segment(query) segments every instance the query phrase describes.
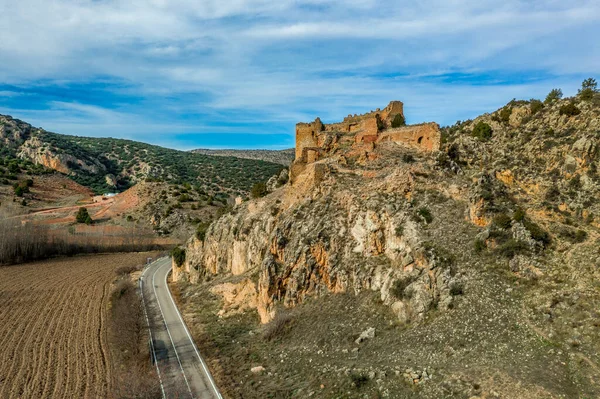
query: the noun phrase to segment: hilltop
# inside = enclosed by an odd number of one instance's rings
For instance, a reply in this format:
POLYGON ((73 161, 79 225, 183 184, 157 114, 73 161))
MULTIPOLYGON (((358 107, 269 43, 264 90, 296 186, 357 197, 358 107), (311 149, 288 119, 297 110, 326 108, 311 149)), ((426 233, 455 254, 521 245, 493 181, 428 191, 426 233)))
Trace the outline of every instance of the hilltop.
POLYGON ((600 96, 595 89, 564 100, 555 90, 546 100, 513 101, 493 112, 443 128, 434 123, 405 126, 402 102, 392 102, 388 107, 361 115, 350 115, 338 124, 323 124, 320 120, 296 125, 296 152, 287 183, 271 186, 269 195, 242 203, 210 225, 200 228, 185 246, 185 260, 174 264, 174 286, 194 335, 215 372, 219 385, 230 397, 259 398, 278 394, 282 397, 509 398, 600 397, 600 313, 600 175, 600 96))
POLYGON ((44 170, 57 171, 98 193, 121 191, 141 181, 161 181, 178 184, 189 183, 209 194, 226 193, 232 196, 242 195, 249 192, 253 184, 267 179, 281 170, 281 165, 269 162, 229 157, 213 156, 175 150, 128 140, 109 138, 93 138, 63 135, 49 132, 8 116, 0 116, 0 156, 9 170, 0 170, 3 174, 0 178, 10 178, 17 167, 12 165, 21 164, 21 169, 25 169, 33 173, 40 173, 44 170))
POLYGON ((234 157, 246 159, 260 160, 273 163, 281 164, 288 167, 294 159, 295 149, 275 150, 241 150, 225 149, 221 150, 207 149, 197 149, 190 152, 201 154, 217 156, 234 157))

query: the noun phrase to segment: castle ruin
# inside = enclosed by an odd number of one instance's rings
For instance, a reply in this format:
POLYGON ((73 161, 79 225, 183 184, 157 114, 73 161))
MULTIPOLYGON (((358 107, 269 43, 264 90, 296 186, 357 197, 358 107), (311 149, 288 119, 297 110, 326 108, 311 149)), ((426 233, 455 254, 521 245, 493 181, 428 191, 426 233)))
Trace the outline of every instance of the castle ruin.
POLYGON ((438 123, 428 123, 392 128, 392 121, 400 114, 404 119, 403 103, 399 101, 391 101, 387 107, 382 110, 378 109, 362 115, 348 115, 341 123, 323 124, 319 118, 310 123, 297 123, 296 128, 296 145, 295 160, 293 170, 303 169, 302 165, 310 164, 328 156, 337 148, 349 147, 353 150, 370 152, 376 144, 384 142, 392 142, 426 152, 439 151, 441 141, 441 135, 438 123))

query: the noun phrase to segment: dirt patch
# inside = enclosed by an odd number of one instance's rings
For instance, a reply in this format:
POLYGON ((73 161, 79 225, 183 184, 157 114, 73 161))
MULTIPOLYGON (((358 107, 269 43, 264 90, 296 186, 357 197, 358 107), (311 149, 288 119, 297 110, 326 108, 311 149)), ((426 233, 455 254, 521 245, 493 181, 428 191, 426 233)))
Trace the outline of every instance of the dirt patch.
POLYGON ((0 335, 3 343, 0 347, 0 398, 104 398, 109 397, 113 377, 111 360, 107 343, 107 315, 110 286, 115 277, 115 269, 122 266, 143 264, 151 254, 146 253, 87 256, 53 260, 0 268, 0 335))

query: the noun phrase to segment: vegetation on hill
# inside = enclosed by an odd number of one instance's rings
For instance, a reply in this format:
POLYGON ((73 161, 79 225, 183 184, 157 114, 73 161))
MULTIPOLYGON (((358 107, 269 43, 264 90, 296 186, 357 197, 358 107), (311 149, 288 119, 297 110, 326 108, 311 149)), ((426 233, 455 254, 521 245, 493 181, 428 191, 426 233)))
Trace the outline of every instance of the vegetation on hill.
POLYGON ((98 159, 105 167, 107 172, 94 174, 78 168, 76 164, 70 165, 74 171, 74 180, 99 192, 115 190, 107 184, 105 176, 109 174, 117 177, 117 187, 126 188, 136 181, 144 180, 157 181, 164 181, 177 184, 190 183, 212 193, 222 192, 237 193, 248 192, 255 182, 265 180, 277 173, 283 168, 279 165, 262 161, 228 157, 219 157, 175 150, 128 140, 108 138, 92 138, 68 136, 44 132, 40 135, 45 142, 62 152, 72 155, 79 159, 98 159))
POLYGON ((233 157, 248 159, 261 160, 269 162, 281 164, 285 166, 289 166, 295 158, 295 149, 278 150, 240 150, 226 149, 222 150, 204 149, 200 149, 192 150, 193 153, 218 156, 233 157))
POLYGON ((13 179, 21 171, 33 174, 45 173, 49 170, 57 170, 66 174, 77 182, 100 193, 124 190, 139 181, 162 181, 178 184, 188 183, 213 195, 221 192, 230 195, 237 195, 249 192, 254 183, 266 180, 283 169, 282 165, 260 160, 236 158, 229 156, 214 156, 170 149, 129 140, 109 138, 92 138, 62 135, 35 128, 24 122, 5 116, 0 117, 0 183, 13 179))

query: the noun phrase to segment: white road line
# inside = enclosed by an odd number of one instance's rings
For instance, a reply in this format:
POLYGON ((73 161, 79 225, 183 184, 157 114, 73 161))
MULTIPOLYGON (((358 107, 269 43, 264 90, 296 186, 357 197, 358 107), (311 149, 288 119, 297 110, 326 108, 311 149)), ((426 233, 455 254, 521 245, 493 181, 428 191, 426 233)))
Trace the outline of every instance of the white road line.
POLYGON ((156 356, 153 340, 152 332, 150 326, 149 319, 147 314, 143 291, 143 277, 146 271, 145 269, 139 280, 139 283, 144 313, 146 320, 148 328, 149 333, 149 337, 154 363, 156 367, 162 394, 162 399, 166 399, 166 397, 164 388, 156 356))
POLYGON ((184 321, 172 296, 167 282, 169 271, 165 276, 165 283, 167 290, 168 294, 179 317, 184 327, 186 333, 189 339, 192 344, 196 354, 205 372, 206 376, 208 376, 209 380, 214 391, 218 398, 222 399, 222 397, 216 386, 211 374, 206 365, 198 350, 194 341, 191 336, 186 324, 184 321))
MULTIPOLYGON (((152 283, 155 295, 163 320, 165 326, 173 347, 177 359, 183 376, 187 386, 189 392, 192 399, 194 398, 192 391, 186 376, 175 345, 171 334, 169 329, 161 306, 160 301, 156 292, 155 277, 156 274, 160 268, 159 266, 152 276, 152 283)), ((167 289, 168 292, 168 286, 167 289)))

